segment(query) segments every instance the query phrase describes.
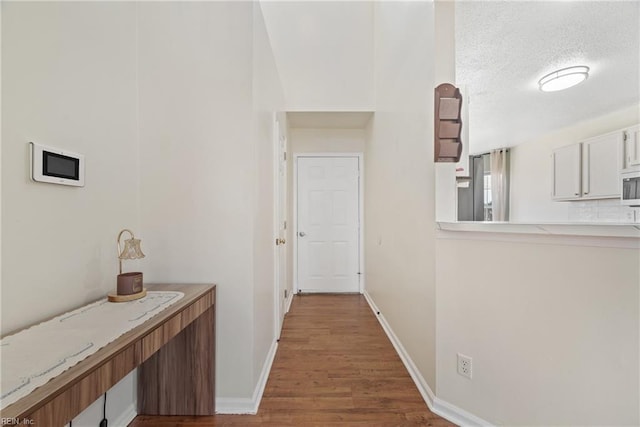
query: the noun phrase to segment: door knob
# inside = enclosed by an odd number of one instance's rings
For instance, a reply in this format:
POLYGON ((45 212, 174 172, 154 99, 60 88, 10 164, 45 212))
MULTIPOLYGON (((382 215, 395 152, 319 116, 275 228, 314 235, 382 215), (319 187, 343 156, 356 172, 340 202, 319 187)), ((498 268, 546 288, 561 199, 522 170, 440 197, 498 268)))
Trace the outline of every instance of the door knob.
POLYGON ((306 233, 301 231, 300 233, 299 231, 299 236, 301 237, 305 237, 306 235, 306 233))

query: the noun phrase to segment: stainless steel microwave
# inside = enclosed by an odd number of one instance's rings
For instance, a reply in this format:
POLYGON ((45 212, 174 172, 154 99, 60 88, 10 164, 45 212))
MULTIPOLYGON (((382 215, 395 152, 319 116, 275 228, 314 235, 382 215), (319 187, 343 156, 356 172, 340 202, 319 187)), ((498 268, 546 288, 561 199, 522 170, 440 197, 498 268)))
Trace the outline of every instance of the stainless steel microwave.
POLYGON ((635 172, 627 172, 621 173, 621 200, 623 205, 640 206, 640 171, 635 172))

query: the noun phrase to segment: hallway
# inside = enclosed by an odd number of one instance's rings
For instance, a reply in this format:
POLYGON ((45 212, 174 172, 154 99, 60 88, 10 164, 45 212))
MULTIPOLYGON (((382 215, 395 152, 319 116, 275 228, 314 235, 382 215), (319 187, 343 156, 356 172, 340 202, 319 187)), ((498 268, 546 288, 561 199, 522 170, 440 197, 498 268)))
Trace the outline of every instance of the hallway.
POLYGON ((364 426, 452 426, 449 422, 430 412, 401 361, 363 296, 359 295, 315 295, 295 295, 290 312, 286 316, 278 349, 257 415, 223 415, 212 417, 156 417, 138 416, 129 427, 200 427, 262 425, 285 426, 355 425, 364 426))

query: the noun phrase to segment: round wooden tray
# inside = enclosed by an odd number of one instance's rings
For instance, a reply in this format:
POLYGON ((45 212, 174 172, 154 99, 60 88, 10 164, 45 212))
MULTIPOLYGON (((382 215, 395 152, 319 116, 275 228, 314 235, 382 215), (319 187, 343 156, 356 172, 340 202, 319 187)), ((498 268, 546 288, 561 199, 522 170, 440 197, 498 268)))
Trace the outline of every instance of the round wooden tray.
POLYGON ((112 293, 108 294, 108 301, 113 302, 125 302, 134 300, 139 299, 145 296, 146 296, 147 292, 146 288, 142 288, 144 289, 140 292, 134 294, 126 295, 119 295, 115 293, 112 293))

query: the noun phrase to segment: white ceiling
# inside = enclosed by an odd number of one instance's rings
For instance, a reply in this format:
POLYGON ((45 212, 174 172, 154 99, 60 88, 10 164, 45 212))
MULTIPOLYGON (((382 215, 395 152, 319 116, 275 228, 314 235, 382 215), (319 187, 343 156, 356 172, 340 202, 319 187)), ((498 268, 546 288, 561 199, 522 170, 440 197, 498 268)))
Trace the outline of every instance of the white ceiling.
POLYGON ((466 85, 469 95, 470 152, 475 153, 499 147, 517 145, 558 129, 636 104, 640 103, 640 1, 529 1, 468 1, 456 3, 456 85, 466 85), (573 65, 588 65, 591 69, 590 77, 582 84, 561 92, 543 93, 538 90, 537 81, 543 76, 557 69, 573 65))

